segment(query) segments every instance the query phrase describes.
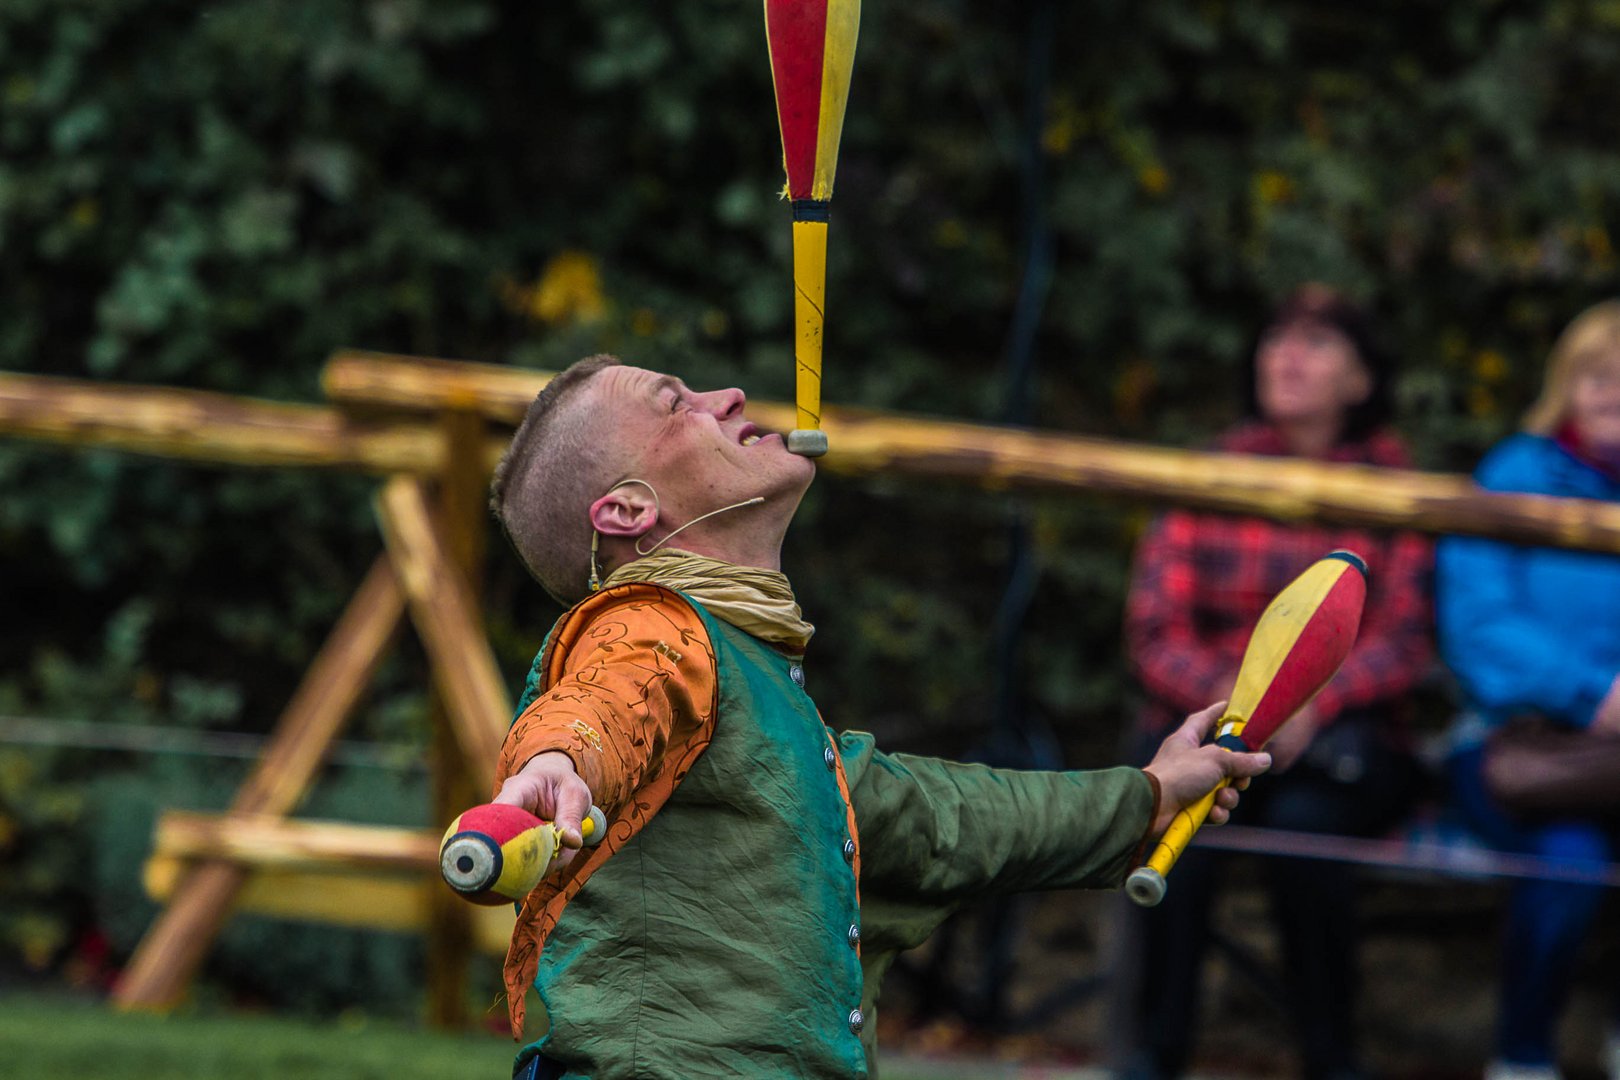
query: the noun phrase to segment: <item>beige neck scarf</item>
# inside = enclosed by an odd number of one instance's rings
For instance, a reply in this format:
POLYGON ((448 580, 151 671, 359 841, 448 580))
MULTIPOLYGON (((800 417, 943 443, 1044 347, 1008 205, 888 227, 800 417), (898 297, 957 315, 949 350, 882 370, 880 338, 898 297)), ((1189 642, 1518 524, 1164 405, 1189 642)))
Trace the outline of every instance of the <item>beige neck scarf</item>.
POLYGON ((604 587, 635 581, 649 582, 687 593, 717 617, 751 635, 779 645, 794 653, 803 653, 815 628, 804 620, 787 577, 779 571, 738 565, 679 549, 667 548, 619 567, 604 580, 604 587))

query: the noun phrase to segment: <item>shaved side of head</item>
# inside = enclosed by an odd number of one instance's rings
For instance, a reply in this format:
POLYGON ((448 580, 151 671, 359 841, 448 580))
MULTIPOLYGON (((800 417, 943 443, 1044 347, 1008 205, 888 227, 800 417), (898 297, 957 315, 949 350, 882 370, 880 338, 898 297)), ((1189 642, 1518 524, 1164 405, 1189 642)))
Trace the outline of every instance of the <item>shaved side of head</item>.
POLYGON ((604 369, 621 364, 616 357, 600 354, 580 360, 552 379, 531 405, 495 471, 491 487, 491 509, 531 574, 560 602, 568 606, 587 596, 591 537, 589 507, 617 478, 619 452, 595 427, 590 406, 589 382, 604 369))

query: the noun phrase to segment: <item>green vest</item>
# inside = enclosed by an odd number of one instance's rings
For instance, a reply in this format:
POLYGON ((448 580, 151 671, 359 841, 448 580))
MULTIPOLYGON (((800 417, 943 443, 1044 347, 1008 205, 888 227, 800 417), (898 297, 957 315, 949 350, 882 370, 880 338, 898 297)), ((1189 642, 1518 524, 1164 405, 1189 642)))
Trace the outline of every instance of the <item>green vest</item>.
MULTIPOLYGON (((553 1020, 550 1035, 520 1052, 519 1063, 540 1050, 575 1067, 569 1077, 731 1077, 860 1078, 875 1075, 875 1009, 883 975, 896 953, 920 944, 954 909, 975 898, 1034 889, 1118 887, 1138 856, 1156 804, 1153 787, 1141 769, 1026 773, 878 751, 869 733, 843 732, 836 741, 860 827, 860 912, 846 844, 845 807, 828 757, 829 735, 795 677, 795 663, 692 603, 705 624, 719 664, 719 712, 713 739, 659 814, 598 870, 568 905, 542 951, 535 983, 553 1020), (850 1028, 856 1002, 865 1016, 859 1040, 850 1028), (859 923, 860 960, 849 929, 859 923)), ((545 650, 530 675, 519 714, 540 694, 545 650)))
MULTIPOLYGON (((867 1077, 867 1060, 852 1013, 862 1002, 857 882, 845 852, 849 834, 828 731, 802 687, 802 667, 693 603, 708 629, 718 666, 719 708, 713 738, 659 814, 599 869, 566 908, 541 952, 535 982, 550 1020, 549 1034, 520 1054, 520 1062, 537 1049, 571 1067, 569 1078, 867 1077)), ((543 648, 518 712, 542 691, 543 648)))

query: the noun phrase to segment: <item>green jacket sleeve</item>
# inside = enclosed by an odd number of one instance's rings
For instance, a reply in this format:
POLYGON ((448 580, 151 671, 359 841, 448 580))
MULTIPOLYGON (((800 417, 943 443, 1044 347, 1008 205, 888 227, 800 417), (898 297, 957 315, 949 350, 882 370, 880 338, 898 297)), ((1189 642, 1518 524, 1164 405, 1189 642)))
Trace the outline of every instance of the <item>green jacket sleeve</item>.
POLYGON ((850 732, 838 736, 860 836, 863 941, 876 950, 914 947, 961 903, 985 895, 1027 890, 1078 887, 1117 887, 1136 861, 1154 810, 1153 784, 1140 769, 1121 768, 1090 772, 1033 772, 1008 770, 877 751, 869 734, 850 732))
POLYGON ((861 932, 865 1026, 862 1033, 871 1077, 877 1077, 876 1014, 884 975, 899 952, 920 945, 960 905, 979 896, 1032 889, 1119 886, 1138 858, 1156 807, 1154 783, 1139 769, 1122 768, 1091 772, 1032 772, 994 769, 924 757, 880 753, 869 734, 848 731, 837 736, 860 837, 861 932))

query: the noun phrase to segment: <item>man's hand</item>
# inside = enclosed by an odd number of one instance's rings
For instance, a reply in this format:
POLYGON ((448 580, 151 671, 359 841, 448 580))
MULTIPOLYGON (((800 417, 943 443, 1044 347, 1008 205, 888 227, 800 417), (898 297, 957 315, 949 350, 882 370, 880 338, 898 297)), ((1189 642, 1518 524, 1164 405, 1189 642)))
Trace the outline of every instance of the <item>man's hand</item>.
POLYGON ((1233 780, 1232 785, 1220 791, 1207 819, 1208 823, 1218 825, 1226 822, 1249 778, 1264 772, 1272 763, 1268 753, 1234 753, 1204 741, 1226 708, 1226 702, 1219 702, 1191 716, 1163 742, 1152 760, 1144 770, 1157 779, 1160 790, 1159 812, 1152 826, 1152 835, 1159 836, 1166 830, 1178 812, 1206 796, 1224 780, 1233 780))
POLYGON ((506 779, 493 802, 517 805, 540 818, 552 822, 558 829, 561 848, 558 854, 558 865, 567 865, 584 843, 580 825, 592 806, 591 790, 578 775, 571 757, 561 751, 549 751, 535 755, 516 773, 506 779))
POLYGON ((1617 677, 1599 706, 1588 729, 1595 733, 1620 737, 1620 677, 1617 677))

